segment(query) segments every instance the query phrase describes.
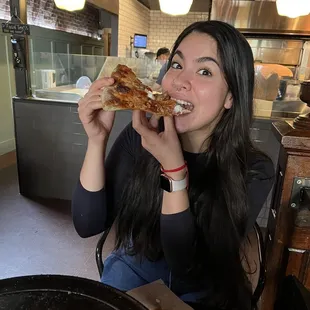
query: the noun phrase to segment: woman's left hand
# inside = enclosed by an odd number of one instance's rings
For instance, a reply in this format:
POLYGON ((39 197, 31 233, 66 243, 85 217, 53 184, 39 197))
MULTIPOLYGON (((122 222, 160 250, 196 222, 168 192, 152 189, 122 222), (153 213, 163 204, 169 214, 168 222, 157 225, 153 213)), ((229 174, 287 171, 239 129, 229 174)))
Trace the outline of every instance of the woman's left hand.
POLYGON ((153 116, 149 121, 147 118, 145 112, 139 111, 133 111, 133 128, 140 134, 142 146, 150 153, 155 157, 164 169, 173 169, 184 165, 184 159, 182 151, 180 142, 176 131, 173 117, 164 117, 164 128, 165 128, 163 132, 159 132, 158 127, 158 120, 156 116, 153 116))

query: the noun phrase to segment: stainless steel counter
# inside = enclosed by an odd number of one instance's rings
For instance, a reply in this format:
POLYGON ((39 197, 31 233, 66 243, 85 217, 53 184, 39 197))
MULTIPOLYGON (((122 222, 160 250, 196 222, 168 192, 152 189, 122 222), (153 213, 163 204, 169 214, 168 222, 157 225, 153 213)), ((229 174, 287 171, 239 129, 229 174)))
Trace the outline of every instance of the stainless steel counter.
POLYGON ((73 102, 77 103, 87 92, 89 90, 85 89, 80 89, 76 88, 74 84, 72 85, 61 86, 49 89, 41 89, 35 90, 34 94, 34 98, 37 99, 49 100, 56 101, 73 102))
MULTIPOLYGON (((291 119, 297 117, 299 114, 304 113, 308 109, 305 103, 301 101, 268 101, 264 100, 254 99, 254 118, 259 119, 277 120, 282 119, 291 119)), ((29 99, 42 101, 55 102, 61 102, 65 103, 76 104, 87 93, 88 89, 80 89, 76 88, 74 84, 71 85, 61 86, 49 89, 40 89, 35 91, 34 97, 29 99)))

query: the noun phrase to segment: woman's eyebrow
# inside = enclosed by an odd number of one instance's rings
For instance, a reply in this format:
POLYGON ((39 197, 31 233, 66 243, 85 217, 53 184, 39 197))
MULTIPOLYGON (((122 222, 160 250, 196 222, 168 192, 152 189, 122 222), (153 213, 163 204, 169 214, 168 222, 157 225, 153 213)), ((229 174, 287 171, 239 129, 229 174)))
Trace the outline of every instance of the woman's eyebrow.
MULTIPOLYGON (((213 58, 208 56, 203 56, 205 57, 200 57, 194 61, 198 62, 196 63, 201 63, 211 61, 215 63, 218 67, 220 67, 219 64, 217 60, 213 58)), ((177 55, 183 60, 184 60, 184 56, 182 52, 179 50, 178 49, 175 53, 175 55, 177 55)))
POLYGON ((215 65, 216 63, 218 67, 220 67, 218 61, 211 57, 207 56, 203 57, 201 57, 196 60, 196 62, 201 63, 211 61, 215 63, 215 65))
POLYGON ((183 54, 180 50, 177 50, 175 53, 175 55, 177 55, 183 60, 184 59, 184 55, 183 54))

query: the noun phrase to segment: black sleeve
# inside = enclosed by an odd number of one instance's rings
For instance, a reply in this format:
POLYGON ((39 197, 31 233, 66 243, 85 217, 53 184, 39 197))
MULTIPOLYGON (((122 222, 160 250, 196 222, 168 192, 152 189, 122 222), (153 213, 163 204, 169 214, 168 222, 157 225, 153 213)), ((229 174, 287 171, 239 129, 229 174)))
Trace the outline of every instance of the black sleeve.
POLYGON ((140 144, 139 137, 133 129, 131 122, 122 132, 116 140, 105 162, 105 188, 96 192, 92 192, 85 190, 79 181, 73 194, 72 203, 72 213, 73 221, 76 231, 81 237, 86 238, 101 233, 112 225, 115 216, 117 212, 117 206, 125 184, 133 167, 135 151, 140 144))
POLYGON ((161 240, 164 254, 167 262, 170 267, 173 274, 183 274, 185 270, 189 267, 189 263, 192 261, 191 253, 194 254, 194 250, 196 234, 195 220, 193 215, 189 208, 182 212, 174 214, 166 215, 162 214, 161 217, 160 229, 161 233, 161 240))

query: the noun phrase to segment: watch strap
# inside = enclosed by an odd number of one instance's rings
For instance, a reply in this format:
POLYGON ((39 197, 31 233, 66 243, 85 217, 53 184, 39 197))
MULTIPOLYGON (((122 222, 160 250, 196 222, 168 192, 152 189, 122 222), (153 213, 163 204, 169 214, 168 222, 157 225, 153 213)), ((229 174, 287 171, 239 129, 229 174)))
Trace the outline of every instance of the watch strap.
POLYGON ((186 175, 184 179, 180 180, 174 180, 170 177, 167 175, 163 173, 160 177, 166 180, 166 182, 162 183, 162 189, 168 192, 174 192, 183 190, 187 188, 188 188, 188 174, 186 171, 186 175), (170 185, 168 186, 167 187, 167 182, 170 185))
POLYGON ((180 191, 186 189, 188 185, 187 176, 187 172, 186 175, 184 179, 176 181, 176 180, 171 179, 172 191, 173 192, 180 191))

